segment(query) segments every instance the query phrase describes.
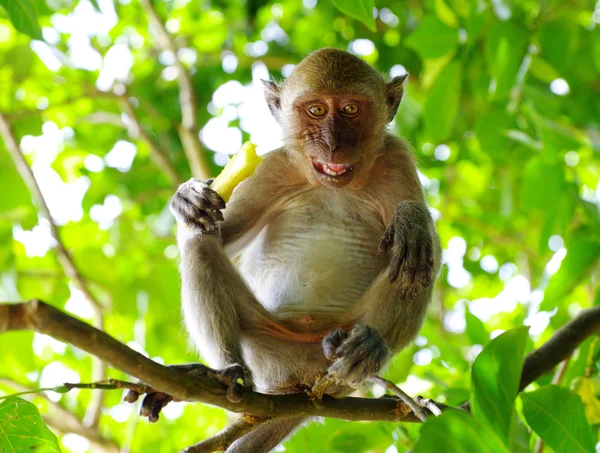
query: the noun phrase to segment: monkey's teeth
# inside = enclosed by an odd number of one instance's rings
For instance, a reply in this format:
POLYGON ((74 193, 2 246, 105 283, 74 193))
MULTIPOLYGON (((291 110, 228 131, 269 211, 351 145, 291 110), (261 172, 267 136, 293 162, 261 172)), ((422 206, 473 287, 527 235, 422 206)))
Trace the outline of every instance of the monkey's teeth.
POLYGON ((322 166, 323 172, 327 174, 333 176, 337 176, 346 173, 347 169, 345 167, 339 171, 335 171, 330 168, 328 164, 323 164, 322 166))

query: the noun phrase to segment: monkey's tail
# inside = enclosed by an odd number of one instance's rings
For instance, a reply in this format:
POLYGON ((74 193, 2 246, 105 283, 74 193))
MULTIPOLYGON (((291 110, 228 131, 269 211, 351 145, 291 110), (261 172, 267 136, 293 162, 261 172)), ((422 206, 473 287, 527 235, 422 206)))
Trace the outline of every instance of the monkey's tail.
POLYGON ((276 420, 268 424, 261 426, 237 440, 227 449, 226 453, 268 453, 278 445, 296 429, 305 419, 303 418, 292 418, 288 419, 276 420))

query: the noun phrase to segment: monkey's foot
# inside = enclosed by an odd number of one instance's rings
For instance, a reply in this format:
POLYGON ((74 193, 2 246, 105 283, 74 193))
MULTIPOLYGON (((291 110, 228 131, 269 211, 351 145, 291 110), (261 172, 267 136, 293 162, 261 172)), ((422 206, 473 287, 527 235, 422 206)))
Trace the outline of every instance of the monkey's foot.
MULTIPOLYGON (((221 370, 214 370, 201 364, 193 363, 194 364, 171 365, 170 368, 183 372, 192 376, 208 376, 216 379, 227 387, 226 394, 227 399, 234 403, 240 402, 243 396, 243 389, 246 382, 245 373, 243 367, 237 364, 230 365, 221 370)), ((170 401, 178 401, 167 393, 156 391, 151 391, 146 394, 141 404, 140 413, 141 417, 148 417, 148 420, 153 423, 158 421, 160 412, 170 401)), ((130 389, 126 394, 124 398, 126 402, 133 403, 138 400, 141 394, 130 389)))
POLYGON ((223 215, 221 209, 225 209, 225 201, 205 183, 192 178, 188 181, 180 185, 170 204, 170 209, 177 221, 192 230, 201 233, 208 233, 217 229, 218 222, 223 221, 223 215))
POLYGON ((390 355, 389 349, 383 338, 377 330, 362 324, 358 324, 348 333, 342 330, 335 330, 326 335, 322 343, 325 356, 329 359, 334 361, 328 370, 327 376, 333 379, 334 383, 345 384, 358 388, 366 379, 379 371, 390 355))

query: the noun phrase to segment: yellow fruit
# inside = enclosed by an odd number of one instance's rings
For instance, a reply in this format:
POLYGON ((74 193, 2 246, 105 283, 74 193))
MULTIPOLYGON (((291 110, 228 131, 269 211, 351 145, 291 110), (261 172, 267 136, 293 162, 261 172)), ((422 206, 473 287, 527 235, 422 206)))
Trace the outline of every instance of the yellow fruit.
POLYGON ((225 166, 219 175, 215 178, 210 187, 215 191, 226 201, 228 201, 235 187, 244 180, 253 175, 258 165, 263 159, 256 154, 256 146, 250 142, 244 143, 239 152, 232 157, 225 166))

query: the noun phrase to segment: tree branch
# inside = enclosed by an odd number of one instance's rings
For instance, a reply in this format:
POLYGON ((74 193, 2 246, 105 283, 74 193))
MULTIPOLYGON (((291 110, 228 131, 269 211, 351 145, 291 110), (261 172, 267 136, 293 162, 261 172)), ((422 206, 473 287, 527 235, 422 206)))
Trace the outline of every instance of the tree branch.
POLYGON ((600 331, 600 306, 596 306, 581 311, 575 318, 557 330, 549 340, 538 349, 528 354, 525 360, 519 389, 522 390, 541 376, 549 372, 556 366, 565 359, 588 337, 600 331))
MULTIPOLYGON (((103 320, 102 305, 91 292, 83 277, 76 266, 69 252, 62 241, 59 228, 54 221, 39 185, 31 169, 21 151, 15 135, 6 117, 0 111, 0 134, 10 155, 19 173, 29 190, 41 216, 46 219, 49 224, 51 234, 55 242, 55 250, 60 264, 66 275, 83 294, 93 308, 95 326, 102 330, 104 324, 103 320)), ((90 426, 97 426, 103 401, 103 394, 98 394, 93 397, 86 415, 86 423, 90 426)), ((101 380, 106 378, 106 366, 100 361, 93 359, 93 380, 101 380)))
POLYGON ((326 396, 323 400, 312 400, 304 394, 282 395, 268 395, 246 390, 240 403, 231 403, 226 396, 226 386, 208 376, 193 376, 156 363, 126 346, 107 334, 41 301, 34 300, 24 303, 0 305, 0 333, 15 330, 30 330, 49 335, 61 341, 68 343, 96 356, 112 366, 134 376, 155 389, 169 394, 181 401, 199 402, 219 406, 236 413, 250 413, 258 417, 277 418, 322 416, 339 418, 347 420, 379 420, 416 422, 418 420, 404 403, 393 398, 349 398, 337 399, 326 396))
POLYGON ((238 439, 257 428, 257 427, 270 421, 269 419, 256 417, 245 414, 240 418, 230 425, 215 435, 205 440, 184 449, 179 453, 211 453, 217 451, 226 451, 229 446, 238 439))
MULTIPOLYGON (((207 368, 205 374, 189 374, 158 364, 126 346, 107 334, 41 301, 34 300, 30 302, 0 305, 0 333, 17 330, 31 330, 48 335, 95 355, 105 362, 139 379, 156 390, 170 394, 177 400, 204 403, 218 406, 233 412, 251 414, 251 418, 244 418, 215 436, 189 448, 185 453, 200 453, 226 446, 263 423, 279 418, 320 416, 359 421, 386 421, 419 422, 418 418, 407 404, 396 398, 360 398, 350 397, 338 399, 326 396, 322 400, 311 398, 306 394, 276 395, 262 394, 246 389, 240 402, 234 403, 226 398, 227 388, 213 377, 215 373, 207 368)), ((522 389, 566 358, 571 352, 589 336, 600 330, 600 306, 583 310, 579 315, 557 331, 545 345, 528 355, 524 363, 521 387, 522 389)), ((86 388, 120 388, 137 384, 112 381, 105 385, 95 384, 82 384, 86 388)), ((426 400, 421 404, 429 408, 426 400)), ((142 391, 146 387, 135 387, 142 391)), ((441 409, 434 405, 437 412, 441 409)))
POLYGON ((167 176, 171 185, 175 187, 182 182, 180 177, 166 151, 160 148, 156 142, 150 137, 144 129, 131 104, 128 98, 124 96, 119 98, 122 111, 130 118, 133 127, 128 128, 130 134, 134 137, 138 136, 149 146, 151 158, 157 167, 164 172, 167 176))
POLYGON ((203 157, 204 150, 198 135, 199 127, 196 115, 197 111, 197 101, 192 78, 178 56, 178 47, 172 37, 168 32, 153 6, 151 0, 140 0, 140 4, 149 18, 151 24, 157 35, 160 48, 173 54, 174 64, 178 72, 179 98, 181 110, 182 122, 178 132, 193 175, 196 179, 205 180, 211 175, 207 164, 203 157))
MULTIPOLYGON (((167 393, 179 400, 216 405, 236 413, 249 413, 255 416, 273 419, 279 418, 324 416, 344 419, 369 421, 374 420, 416 422, 417 418, 406 404, 394 398, 347 398, 337 399, 326 396, 321 400, 311 399, 306 394, 270 395, 245 390, 241 403, 233 403, 226 398, 226 387, 209 374, 194 376, 160 365, 126 346, 107 334, 41 301, 34 300, 24 303, 0 305, 0 333, 15 330, 31 330, 48 335, 93 354, 110 365, 131 375, 157 390, 167 393)), ((525 359, 522 387, 528 385, 546 370, 550 370, 561 361, 588 336, 600 330, 600 306, 581 311, 578 316, 556 332, 548 342, 525 359)))

